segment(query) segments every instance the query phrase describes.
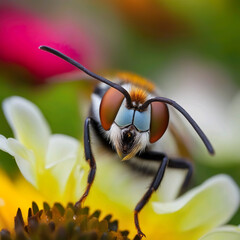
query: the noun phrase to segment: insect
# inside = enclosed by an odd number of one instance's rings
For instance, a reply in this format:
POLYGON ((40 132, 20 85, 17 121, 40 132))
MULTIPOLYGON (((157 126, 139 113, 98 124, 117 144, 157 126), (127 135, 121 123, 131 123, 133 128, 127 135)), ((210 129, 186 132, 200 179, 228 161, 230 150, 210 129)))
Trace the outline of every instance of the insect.
POLYGON ((162 180, 167 167, 188 170, 182 187, 186 187, 192 174, 192 166, 190 162, 184 161, 184 159, 175 159, 169 158, 165 153, 151 151, 151 145, 158 141, 164 134, 168 127, 169 121, 169 112, 168 105, 170 105, 182 114, 194 129, 202 140, 210 154, 214 154, 214 149, 206 136, 197 124, 187 112, 176 102, 168 98, 156 96, 152 85, 144 79, 130 75, 120 77, 118 82, 113 82, 90 71, 74 60, 56 50, 46 46, 41 46, 40 49, 51 53, 61 58, 75 66, 93 78, 103 83, 96 88, 93 94, 99 99, 92 102, 92 107, 89 116, 86 118, 84 128, 84 141, 85 157, 90 166, 86 189, 76 206, 80 206, 81 204, 88 195, 94 180, 96 171, 96 164, 94 156, 93 156, 89 129, 91 125, 107 146, 113 149, 122 160, 128 160, 137 157, 138 161, 145 160, 152 160, 160 163, 152 182, 146 192, 137 204, 134 210, 134 220, 138 235, 140 239, 145 236, 140 227, 138 217, 139 213, 149 200, 153 192, 157 190, 162 180))

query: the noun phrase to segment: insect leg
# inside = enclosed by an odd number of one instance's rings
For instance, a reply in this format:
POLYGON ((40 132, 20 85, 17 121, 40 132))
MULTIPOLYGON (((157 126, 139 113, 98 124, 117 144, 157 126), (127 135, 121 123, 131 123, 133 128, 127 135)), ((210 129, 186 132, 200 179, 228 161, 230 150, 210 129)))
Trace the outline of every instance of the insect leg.
MULTIPOLYGON (((185 180, 182 186, 182 190, 185 190, 189 183, 193 172, 193 168, 192 163, 183 158, 173 158, 175 159, 169 158, 168 167, 173 168, 180 169, 184 169, 188 170, 185 180)), ((145 152, 140 155, 139 156, 140 159, 142 159, 154 161, 158 162, 161 161, 162 158, 164 158, 165 154, 161 152, 149 151, 147 152, 145 152)))
MULTIPOLYGON (((135 225, 137 229, 138 233, 138 236, 141 238, 146 235, 141 231, 139 224, 138 215, 142 208, 143 208, 150 198, 153 192, 157 190, 161 182, 164 175, 164 173, 168 163, 168 159, 166 155, 165 154, 163 158, 163 154, 159 154, 159 159, 161 162, 161 164, 150 186, 147 191, 139 202, 135 208, 134 213, 134 217, 135 225)), ((145 151, 144 156, 148 154, 145 151)))
POLYGON ((90 133, 89 129, 90 123, 94 120, 92 119, 88 117, 89 118, 86 118, 84 126, 84 143, 85 157, 90 166, 90 170, 88 175, 87 186, 85 191, 82 196, 78 202, 76 202, 75 206, 79 207, 84 200, 85 200, 88 195, 93 182, 95 177, 96 169, 96 163, 94 157, 92 153, 90 141, 90 133))
MULTIPOLYGON (((173 168, 181 169, 185 169, 188 170, 185 180, 182 186, 182 190, 185 190, 189 183, 193 172, 193 167, 192 163, 183 158, 169 158, 168 167, 173 168)), ((147 152, 145 152, 140 155, 139 156, 140 159, 142 159, 154 161, 158 162, 161 161, 162 158, 164 158, 165 154, 161 152, 149 151, 147 152)))
POLYGON ((183 184, 182 186, 181 193, 185 191, 190 181, 193 171, 193 167, 191 162, 187 161, 184 159, 169 159, 168 167, 173 168, 181 169, 185 169, 188 170, 188 171, 183 184))

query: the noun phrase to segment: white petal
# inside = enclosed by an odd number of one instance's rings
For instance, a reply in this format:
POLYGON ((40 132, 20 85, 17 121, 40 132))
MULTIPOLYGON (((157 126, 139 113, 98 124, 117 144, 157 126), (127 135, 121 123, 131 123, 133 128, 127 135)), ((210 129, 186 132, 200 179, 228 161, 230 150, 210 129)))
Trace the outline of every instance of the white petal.
POLYGON ((87 178, 89 170, 89 165, 85 159, 84 152, 84 147, 82 143, 80 143, 79 148, 77 163, 74 167, 74 169, 71 175, 72 179, 69 180, 74 182, 73 192, 73 199, 79 200, 79 196, 83 196, 82 195, 85 189, 87 182, 87 178), (75 186, 75 191, 74 189, 75 186))
POLYGON ((82 196, 83 192, 84 192, 87 181, 87 179, 83 179, 85 174, 89 172, 83 168, 81 167, 83 166, 77 165, 75 169, 74 170, 73 175, 75 186, 75 191, 73 192, 74 198, 78 200, 79 196, 82 196))
POLYGON ((25 146, 29 149, 34 150, 35 154, 39 156, 39 159, 44 159, 45 152, 47 147, 49 135, 50 135, 50 130, 48 125, 45 119, 40 111, 36 105, 25 99, 20 97, 15 96, 7 99, 3 102, 3 109, 6 117, 13 131, 16 138, 25 146))
POLYGON ((7 143, 7 139, 2 135, 0 135, 0 150, 1 150, 8 153, 13 156, 14 153, 10 150, 7 143))
POLYGON ((231 178, 226 175, 218 175, 208 180, 198 187, 191 190, 181 197, 172 202, 166 203, 153 203, 154 211, 161 214, 168 213, 177 213, 179 227, 184 231, 189 230, 196 227, 205 226, 210 226, 214 227, 227 222, 237 210, 239 206, 240 196, 239 189, 235 182, 231 178))
POLYGON ((35 186, 37 185, 36 173, 35 158, 33 152, 29 150, 24 146, 16 140, 11 138, 6 140, 6 145, 9 150, 9 153, 14 157, 19 168, 24 177, 32 184, 35 186))
POLYGON ((80 145, 78 141, 74 138, 64 135, 59 134, 55 134, 50 137, 48 149, 46 159, 46 163, 45 168, 49 168, 68 158, 76 158, 77 156, 80 145))
POLYGON ((14 157, 19 168, 24 177, 31 183, 35 186, 36 186, 37 182, 36 178, 35 159, 32 151, 29 150, 22 145, 16 140, 11 138, 7 139, 4 136, 0 135, 0 149, 8 153, 14 157))
POLYGON ((229 226, 226 226, 219 228, 212 231, 208 233, 199 239, 200 240, 239 240, 240 238, 240 227, 229 226))
POLYGON ((158 191, 157 190, 158 197, 160 202, 168 202, 174 200, 178 195, 182 185, 185 179, 187 171, 186 170, 182 170, 167 168, 165 172, 164 177, 162 181, 158 191))
POLYGON ((51 173, 51 174, 57 181, 59 185, 59 188, 60 194, 63 194, 66 188, 68 180, 70 175, 73 170, 76 163, 77 158, 75 157, 72 157, 68 158, 62 159, 62 161, 57 164, 56 164, 50 168, 49 169, 51 173))

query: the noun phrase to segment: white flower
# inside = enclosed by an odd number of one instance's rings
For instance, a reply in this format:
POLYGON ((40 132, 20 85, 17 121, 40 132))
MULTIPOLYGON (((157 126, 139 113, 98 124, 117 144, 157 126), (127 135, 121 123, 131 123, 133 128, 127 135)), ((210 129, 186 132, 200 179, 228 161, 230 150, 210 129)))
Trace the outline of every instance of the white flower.
MULTIPOLYGON (((158 200, 158 194, 153 194, 152 198, 139 214, 139 220, 143 231, 146 235, 147 239, 156 240, 160 239, 183 240, 196 240, 214 229, 227 223, 238 210, 240 201, 240 193, 239 188, 231 177, 222 174, 213 177, 207 180, 202 184, 190 190, 180 197, 174 200, 166 202, 161 202, 162 199, 158 200)), ((121 229, 130 229, 133 237, 135 230, 133 218, 133 210, 136 205, 146 190, 144 181, 134 175, 131 182, 127 172, 113 166, 109 163, 103 164, 100 160, 98 163, 98 173, 91 192, 86 201, 86 204, 100 208, 103 215, 113 212, 115 218, 119 219, 120 223, 121 229)))
POLYGON ((6 138, 0 134, 0 149, 8 153, 14 157, 19 168, 24 177, 46 197, 52 202, 61 200, 62 202, 75 201, 78 199, 84 189, 82 188, 87 184, 81 184, 83 176, 83 169, 85 165, 82 154, 83 154, 83 148, 77 140, 69 136, 58 134, 51 134, 51 131, 45 119, 40 111, 34 104, 23 98, 14 96, 7 99, 3 102, 3 107, 4 113, 13 131, 15 138, 6 138))
POLYGON ((223 226, 225 227, 218 228, 208 233, 199 240, 239 240, 240 238, 240 227, 232 226, 223 226))
MULTIPOLYGON (((13 130, 16 139, 11 138, 7 139, 0 134, 0 149, 9 153, 14 157, 24 177, 42 193, 50 204, 56 201, 64 203, 78 200, 86 185, 87 170, 89 168, 83 157, 83 147, 77 140, 71 137, 57 134, 51 135, 48 125, 38 108, 33 104, 25 99, 18 97, 11 97, 4 101, 3 108, 8 121, 13 130)), ((201 185, 189 191, 179 198, 165 202, 161 202, 157 198, 162 199, 161 195, 168 191, 166 187, 160 194, 154 194, 153 198, 141 212, 139 216, 142 229, 149 239, 193 240, 198 239, 202 236, 201 240, 213 240, 215 236, 227 236, 229 240, 236 240, 240 233, 236 227, 228 228, 224 227, 215 230, 211 230, 228 222, 238 208, 240 199, 238 187, 232 179, 225 175, 219 175, 211 178, 201 185)), ((98 172, 89 196, 86 201, 91 208, 100 208, 103 216, 110 213, 114 213, 114 218, 120 219, 121 229, 130 229, 132 235, 136 232, 133 219, 133 209, 146 189, 144 188, 148 182, 144 179, 138 178, 116 161, 106 156, 98 154, 97 159, 98 172)), ((174 178, 178 179, 178 175, 168 172, 168 176, 163 184, 169 188, 175 188, 170 183, 174 178)), ((4 192, 0 206, 0 215, 3 214, 4 201, 11 201, 11 194, 4 192)), ((172 190, 169 199, 175 198, 172 190)))
MULTIPOLYGON (((212 238, 216 235, 221 236, 223 233, 222 229, 226 229, 226 226, 215 230, 213 229, 227 223, 236 212, 238 210, 240 201, 240 192, 238 187, 232 179, 226 175, 218 175, 209 179, 199 186, 189 191, 185 194, 172 202, 164 203, 157 202, 153 203, 154 212, 161 214, 157 216, 159 220, 158 224, 164 224, 164 230, 161 230, 166 233, 175 231, 175 237, 172 239, 182 239, 187 240, 198 239, 205 234, 201 239, 207 240, 220 239, 224 238, 212 238)), ((229 237, 224 239, 236 239, 229 236, 237 235, 240 240, 240 232, 228 231, 229 237)))

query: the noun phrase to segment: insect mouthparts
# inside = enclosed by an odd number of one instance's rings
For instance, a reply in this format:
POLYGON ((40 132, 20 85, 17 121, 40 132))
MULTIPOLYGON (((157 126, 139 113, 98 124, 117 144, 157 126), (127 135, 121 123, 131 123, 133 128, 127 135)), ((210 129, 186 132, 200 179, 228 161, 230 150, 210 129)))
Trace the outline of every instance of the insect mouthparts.
POLYGON ((131 150, 134 143, 135 138, 135 134, 133 130, 128 130, 130 129, 123 131, 122 142, 122 150, 123 154, 128 154, 130 150, 131 150))

